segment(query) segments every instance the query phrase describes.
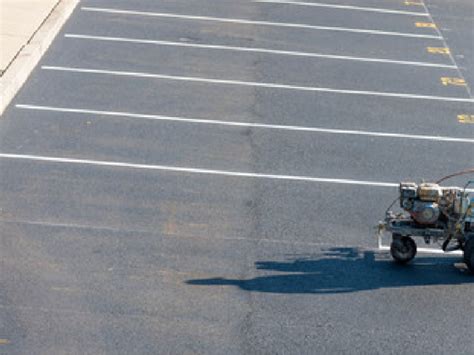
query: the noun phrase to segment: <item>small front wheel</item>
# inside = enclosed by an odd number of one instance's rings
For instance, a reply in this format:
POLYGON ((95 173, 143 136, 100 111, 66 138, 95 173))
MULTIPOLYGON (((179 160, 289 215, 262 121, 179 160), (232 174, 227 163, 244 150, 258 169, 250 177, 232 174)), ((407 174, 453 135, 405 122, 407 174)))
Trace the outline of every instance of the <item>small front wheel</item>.
POLYGON ((411 261, 415 256, 417 252, 417 248, 416 244, 412 238, 407 236, 401 236, 397 234, 393 234, 390 250, 391 255, 396 262, 401 264, 405 264, 411 261))
POLYGON ((474 273, 474 236, 469 237, 464 244, 464 253, 463 258, 466 265, 471 272, 472 273, 474 273))

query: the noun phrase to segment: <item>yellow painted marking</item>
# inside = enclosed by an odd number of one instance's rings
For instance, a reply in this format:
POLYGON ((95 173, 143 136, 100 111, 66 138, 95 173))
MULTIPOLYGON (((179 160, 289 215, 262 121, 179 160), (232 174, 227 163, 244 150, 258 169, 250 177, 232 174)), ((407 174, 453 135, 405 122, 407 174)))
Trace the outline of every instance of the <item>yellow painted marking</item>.
POLYGON ((176 216, 177 215, 178 207, 176 202, 170 201, 169 200, 169 204, 165 207, 164 206, 163 211, 167 210, 168 216, 164 226, 164 233, 168 235, 176 235, 178 232, 178 224, 176 216))
POLYGON ((462 114, 457 116, 459 122, 462 123, 470 124, 474 124, 474 114, 472 115, 466 114, 462 114))
POLYGON ((427 51, 430 53, 435 54, 444 54, 449 55, 450 53, 450 49, 446 47, 427 47, 427 51))
POLYGON ((11 342, 7 339, 0 339, 0 345, 6 345, 10 343, 11 342))
POLYGON ((460 78, 452 77, 441 77, 440 79, 442 84, 446 86, 450 85, 457 86, 465 86, 467 85, 464 79, 460 78))
POLYGON ((416 22, 415 25, 416 27, 421 28, 436 28, 436 25, 434 23, 422 22, 416 22))
POLYGON ((423 6, 423 3, 422 2, 410 1, 405 1, 405 3, 404 1, 405 5, 409 5, 410 7, 410 5, 419 6, 423 6))

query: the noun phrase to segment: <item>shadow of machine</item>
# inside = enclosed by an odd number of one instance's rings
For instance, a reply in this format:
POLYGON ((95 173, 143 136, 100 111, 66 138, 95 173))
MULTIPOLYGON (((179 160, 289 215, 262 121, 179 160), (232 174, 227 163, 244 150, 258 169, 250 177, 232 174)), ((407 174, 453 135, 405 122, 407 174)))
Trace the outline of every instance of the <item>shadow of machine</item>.
POLYGON ((474 278, 468 273, 459 272, 453 265, 460 258, 446 257, 420 257, 416 263, 402 266, 392 262, 387 255, 357 248, 331 248, 323 251, 321 255, 301 257, 284 261, 259 261, 255 263, 257 272, 273 272, 277 274, 257 276, 249 279, 236 279, 216 278, 189 280, 185 282, 190 285, 199 285, 212 286, 231 285, 247 291, 256 292, 293 294, 324 294, 354 292, 386 288, 394 288, 418 286, 466 284, 474 282, 474 278))

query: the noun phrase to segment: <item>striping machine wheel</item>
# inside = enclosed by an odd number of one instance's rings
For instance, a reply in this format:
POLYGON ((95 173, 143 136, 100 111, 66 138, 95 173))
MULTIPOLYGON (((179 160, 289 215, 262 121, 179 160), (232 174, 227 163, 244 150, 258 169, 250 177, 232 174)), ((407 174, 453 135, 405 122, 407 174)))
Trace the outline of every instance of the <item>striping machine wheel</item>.
POLYGON ((396 262, 400 264, 405 264, 411 261, 415 256, 417 252, 417 248, 416 244, 412 238, 408 236, 402 236, 398 234, 394 233, 392 236, 392 242, 390 247, 390 251, 391 255, 396 262))

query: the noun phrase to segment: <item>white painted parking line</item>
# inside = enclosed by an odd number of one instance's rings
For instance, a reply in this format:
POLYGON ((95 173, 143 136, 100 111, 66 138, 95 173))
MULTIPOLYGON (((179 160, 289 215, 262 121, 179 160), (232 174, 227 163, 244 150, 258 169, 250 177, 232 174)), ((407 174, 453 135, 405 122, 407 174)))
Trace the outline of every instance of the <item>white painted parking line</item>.
MULTIPOLYGON (((440 249, 428 248, 417 248, 417 253, 430 254, 435 254, 454 255, 459 256, 463 255, 463 252, 459 250, 448 252, 444 252, 444 251, 440 249)), ((379 250, 384 251, 390 251, 390 246, 381 246, 377 249, 379 250)))
POLYGON ((206 175, 212 175, 232 177, 253 178, 280 180, 308 182, 323 183, 380 187, 399 187, 399 183, 382 182, 358 180, 346 179, 321 178, 305 176, 287 175, 262 174, 256 173, 203 169, 198 168, 180 167, 159 165, 137 164, 131 163, 93 160, 32 155, 0 153, 0 158, 4 159, 33 161, 93 166, 104 167, 124 168, 140 170, 149 170, 170 172, 177 173, 184 173, 206 175))
POLYGON ((319 26, 313 25, 292 23, 274 22, 250 20, 242 19, 201 16, 184 15, 169 13, 149 12, 125 10, 105 8, 87 7, 81 7, 81 10, 86 11, 114 14, 133 15, 153 17, 169 18, 186 20, 203 21, 210 21, 214 22, 227 23, 251 25, 271 26, 275 27, 304 29, 317 30, 332 31, 347 32, 369 34, 377 35, 394 36, 412 38, 423 38, 440 40, 442 38, 437 35, 432 35, 412 33, 406 33, 364 29, 324 26, 319 26))
MULTIPOLYGON (((463 252, 459 250, 448 252, 443 251, 442 249, 428 248, 418 247, 417 250, 418 253, 433 254, 457 255, 463 255, 463 252)), ((377 238, 378 245, 378 249, 382 251, 390 251, 390 247, 389 245, 385 245, 383 244, 383 240, 384 236, 383 233, 378 233, 377 238)), ((472 190, 469 192, 473 192, 472 190)))
POLYGON ((395 14, 413 16, 420 16, 425 17, 430 16, 426 13, 422 12, 416 12, 397 10, 368 7, 363 7, 346 5, 330 4, 324 3, 306 2, 296 1, 274 0, 254 0, 254 2, 259 3, 279 4, 300 6, 317 7, 322 7, 329 8, 350 10, 371 12, 387 14, 395 14))
POLYGON ((438 142, 449 142, 474 144, 474 138, 464 138, 440 136, 417 135, 382 132, 376 132, 357 130, 348 130, 286 125, 279 125, 255 123, 215 120, 157 115, 132 113, 126 112, 107 111, 83 109, 58 107, 31 105, 17 104, 16 107, 20 109, 67 113, 107 116, 117 118, 136 118, 148 120, 179 122, 240 127, 251 128, 272 129, 288 131, 294 131, 318 133, 335 134, 362 136, 419 140, 424 140, 438 142))
POLYGON ((339 94, 344 94, 370 96, 409 99, 430 100, 452 102, 459 102, 474 103, 474 98, 464 98, 409 94, 371 91, 349 90, 318 87, 310 87, 271 83, 247 82, 243 81, 219 79, 195 77, 177 76, 158 74, 135 72, 79 68, 52 66, 42 66, 42 69, 46 70, 78 73, 106 75, 129 77, 159 79, 166 80, 201 83, 237 86, 258 87, 275 89, 294 90, 310 92, 321 92, 339 94))
POLYGON ((330 59, 356 61, 378 63, 403 65, 427 67, 445 68, 450 69, 458 69, 455 65, 422 62, 404 61, 379 58, 373 58, 346 56, 315 53, 294 51, 278 50, 259 48, 240 47, 219 45, 213 45, 190 43, 140 39, 116 37, 96 36, 76 34, 65 34, 66 38, 82 39, 87 40, 105 41, 126 43, 147 44, 162 46, 166 46, 190 48, 233 51, 282 55, 301 57, 308 57, 330 59))

